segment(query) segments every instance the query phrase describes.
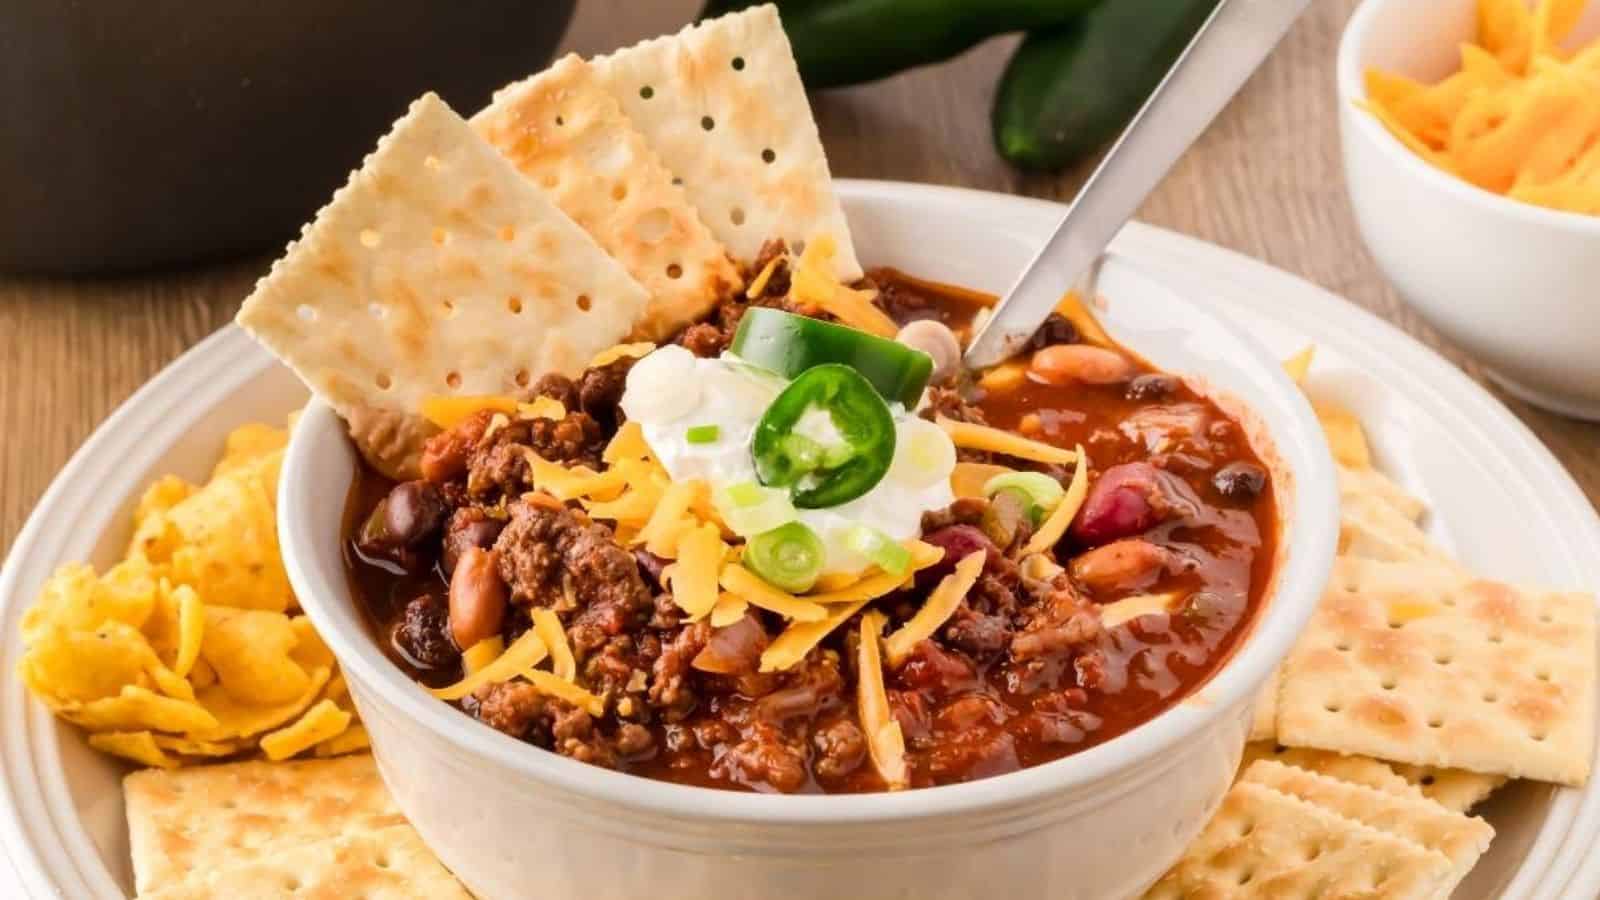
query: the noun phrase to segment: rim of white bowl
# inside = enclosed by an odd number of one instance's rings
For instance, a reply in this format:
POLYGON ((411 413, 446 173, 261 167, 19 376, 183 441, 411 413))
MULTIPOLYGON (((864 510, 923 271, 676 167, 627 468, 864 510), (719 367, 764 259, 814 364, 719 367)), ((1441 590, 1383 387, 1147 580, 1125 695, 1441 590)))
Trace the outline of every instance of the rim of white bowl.
POLYGON ((1332 565, 1337 531, 1325 512, 1338 507, 1333 467, 1311 407, 1274 358, 1254 338, 1172 286, 1166 275, 1122 256, 1117 260, 1218 326, 1244 347, 1257 374, 1275 388, 1286 410, 1285 429, 1267 432, 1293 476, 1292 508, 1280 531, 1285 551, 1271 592, 1239 646, 1199 688, 1154 718, 1109 741, 1058 760, 975 782, 896 792, 794 796, 745 793, 671 783, 587 765, 553 753, 530 752, 527 745, 467 717, 429 695, 386 657, 352 608, 346 584, 330 584, 315 576, 310 560, 338 549, 313 546, 300 520, 289 513, 312 502, 301 471, 312 462, 313 428, 337 428, 331 409, 314 400, 296 426, 280 477, 280 544, 288 573, 304 608, 354 681, 380 693, 385 702, 462 752, 478 756, 530 778, 553 783, 584 797, 645 813, 697 819, 772 824, 869 823, 972 814, 1025 806, 1049 795, 1126 776, 1248 698, 1286 654, 1311 614, 1332 565))
POLYGON ((1337 93, 1341 119, 1348 120, 1364 139, 1373 144, 1392 161, 1413 176, 1466 202, 1478 204, 1488 211, 1511 216, 1531 224, 1572 230, 1600 237, 1600 216, 1553 209, 1519 201, 1487 190, 1431 165, 1408 148, 1373 115, 1354 107, 1355 101, 1367 99, 1360 61, 1370 31, 1381 10, 1394 3, 1416 3, 1422 0, 1364 0, 1348 21, 1338 45, 1336 68, 1337 93))

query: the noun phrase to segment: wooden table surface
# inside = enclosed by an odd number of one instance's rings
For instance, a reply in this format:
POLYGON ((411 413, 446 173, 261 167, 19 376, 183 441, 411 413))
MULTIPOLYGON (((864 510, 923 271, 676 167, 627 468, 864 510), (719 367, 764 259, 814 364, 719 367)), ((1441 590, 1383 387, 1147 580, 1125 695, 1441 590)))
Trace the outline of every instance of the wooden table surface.
MULTIPOLYGON (((1359 239, 1342 184, 1335 120, 1333 63, 1339 34, 1356 0, 1317 0, 1271 59, 1144 206, 1141 219, 1235 249, 1322 285, 1388 319, 1481 378, 1481 371, 1427 328, 1388 288, 1359 239)), ((9 547, 33 505, 74 449, 135 389, 188 347, 226 323, 270 259, 263 257, 194 269, 99 280, 0 279, 0 548, 9 547)), ((990 92, 1015 39, 998 39, 944 66, 916 71, 870 86, 815 95, 812 101, 835 176, 917 181, 1067 199, 1088 173, 1079 169, 1057 177, 1021 176, 996 158, 987 135, 990 92)), ((691 16, 699 0, 664 0, 643 4, 620 0, 584 0, 566 40, 567 48, 588 55, 674 29, 691 16)), ((1592 501, 1600 499, 1600 428, 1541 413, 1491 388, 1541 437, 1584 486, 1592 501)))

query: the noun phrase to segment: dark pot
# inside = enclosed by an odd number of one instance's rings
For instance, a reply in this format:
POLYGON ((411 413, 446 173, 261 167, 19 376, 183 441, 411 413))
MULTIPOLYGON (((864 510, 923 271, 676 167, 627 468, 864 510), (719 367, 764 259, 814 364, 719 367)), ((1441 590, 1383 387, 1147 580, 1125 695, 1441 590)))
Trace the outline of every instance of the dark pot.
POLYGON ((430 89, 469 117, 500 86, 546 66, 572 15, 574 0, 310 0, 270 3, 241 0, 14 0, 0 8, 0 270, 82 272, 141 268, 282 246, 346 178, 413 98, 430 89))

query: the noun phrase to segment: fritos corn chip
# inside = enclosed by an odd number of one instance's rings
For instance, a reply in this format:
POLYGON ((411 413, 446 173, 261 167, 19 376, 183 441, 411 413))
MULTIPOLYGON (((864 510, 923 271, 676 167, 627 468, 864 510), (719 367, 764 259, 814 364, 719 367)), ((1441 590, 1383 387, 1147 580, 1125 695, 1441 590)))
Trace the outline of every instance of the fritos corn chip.
POLYGON ((61 716, 88 730, 91 747, 144 765, 165 768, 261 750, 276 760, 312 750, 326 757, 368 746, 333 656, 305 616, 289 614, 294 604, 277 550, 273 499, 287 431, 253 423, 233 430, 207 484, 197 486, 171 474, 157 479, 141 495, 134 510, 134 537, 126 558, 99 574, 88 564, 64 564, 46 583, 20 626, 26 647, 18 673, 32 692, 61 716))
POLYGON ((1523 0, 1479 0, 1477 43, 1462 45, 1460 70, 1433 86, 1403 76, 1370 69, 1366 74, 1366 107, 1408 148, 1437 167, 1481 188, 1532 204, 1600 216, 1600 39, 1571 53, 1562 47, 1581 17, 1586 0, 1540 0, 1531 10, 1523 0))

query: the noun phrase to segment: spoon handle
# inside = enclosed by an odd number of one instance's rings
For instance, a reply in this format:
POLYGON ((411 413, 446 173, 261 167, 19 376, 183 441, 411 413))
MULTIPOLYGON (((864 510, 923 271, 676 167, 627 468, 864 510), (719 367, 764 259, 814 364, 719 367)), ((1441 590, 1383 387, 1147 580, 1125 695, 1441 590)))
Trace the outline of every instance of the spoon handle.
POLYGON ((1279 42, 1310 0, 1222 0, 1079 192, 1052 235, 990 315, 964 356, 966 366, 973 369, 994 365, 1013 355, 1033 334, 1066 293, 1090 267, 1139 206, 1279 42))

